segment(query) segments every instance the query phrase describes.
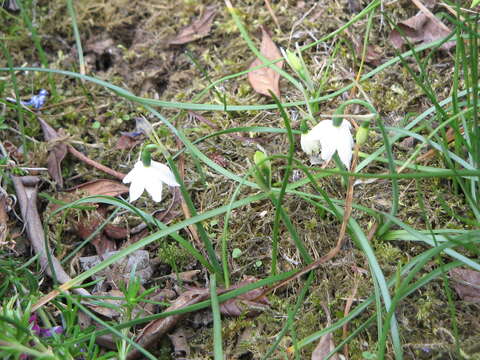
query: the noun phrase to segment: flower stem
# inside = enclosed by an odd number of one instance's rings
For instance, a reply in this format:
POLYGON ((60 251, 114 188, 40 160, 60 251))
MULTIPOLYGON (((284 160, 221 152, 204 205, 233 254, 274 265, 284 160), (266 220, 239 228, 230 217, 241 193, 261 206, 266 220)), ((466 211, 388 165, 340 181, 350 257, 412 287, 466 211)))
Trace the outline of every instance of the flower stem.
POLYGON ((159 148, 159 146, 154 144, 148 144, 150 145, 146 145, 142 151, 141 155, 141 159, 143 164, 145 167, 149 167, 151 164, 151 153, 155 151, 159 148))

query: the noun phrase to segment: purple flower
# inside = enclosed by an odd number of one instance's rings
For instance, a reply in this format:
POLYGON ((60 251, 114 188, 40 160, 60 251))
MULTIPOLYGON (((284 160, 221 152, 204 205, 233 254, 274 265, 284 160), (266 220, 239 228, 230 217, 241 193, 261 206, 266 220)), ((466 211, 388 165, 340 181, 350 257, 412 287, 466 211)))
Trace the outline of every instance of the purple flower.
POLYGON ((46 329, 39 326, 38 323, 37 315, 33 313, 29 319, 29 323, 32 324, 32 330, 35 334, 35 335, 43 337, 51 337, 54 333, 58 334, 62 334, 63 332, 63 327, 61 326, 55 326, 51 328, 46 329))
POLYGON ((49 95, 48 91, 44 89, 41 89, 38 94, 33 96, 32 98, 27 101, 21 101, 22 104, 26 106, 31 106, 35 109, 40 109, 45 104, 46 100, 49 95))

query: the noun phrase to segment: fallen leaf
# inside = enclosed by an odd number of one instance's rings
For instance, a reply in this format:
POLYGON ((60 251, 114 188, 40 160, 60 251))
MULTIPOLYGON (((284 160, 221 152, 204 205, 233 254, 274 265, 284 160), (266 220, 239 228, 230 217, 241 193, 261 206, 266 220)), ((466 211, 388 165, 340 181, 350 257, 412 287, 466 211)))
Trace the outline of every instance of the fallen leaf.
MULTIPOLYGON (((102 299, 101 301, 120 308, 121 305, 125 303, 124 296, 123 292, 119 290, 114 289, 107 292, 100 292, 92 294, 98 296, 104 296, 117 297, 122 299, 102 299)), ((95 312, 111 319, 118 317, 121 315, 120 311, 112 307, 107 307, 99 305, 87 304, 88 307, 95 312)))
MULTIPOLYGON (((152 321, 143 328, 141 332, 135 340, 138 344, 147 349, 152 346, 156 339, 160 338, 172 330, 187 314, 177 314, 162 318, 152 321)), ((209 298, 209 289, 196 289, 194 290, 189 290, 180 295, 164 312, 169 312, 193 305, 209 298)), ((127 357, 128 360, 137 359, 142 355, 138 350, 134 349, 130 351, 127 357)))
MULTIPOLYGON (((365 55, 365 62, 372 65, 373 66, 378 66, 381 64, 381 60, 383 56, 381 51, 379 47, 377 46, 371 45, 367 45, 367 47, 365 55)), ((361 45, 356 47, 356 54, 360 60, 363 54, 363 44, 359 44, 361 45)))
POLYGON ((169 41, 169 45, 179 45, 191 42, 199 39, 204 37, 208 35, 211 29, 213 21, 217 13, 216 6, 208 6, 201 17, 195 20, 189 25, 181 30, 173 39, 169 41))
MULTIPOLYGON (((390 43, 397 49, 400 49, 406 42, 405 35, 411 43, 421 45, 430 43, 444 38, 450 34, 450 31, 443 26, 439 24, 439 21, 432 20, 429 16, 422 11, 419 11, 416 15, 408 19, 397 24, 397 25, 401 32, 396 29, 392 30, 389 36, 390 43)), ((455 41, 448 41, 439 48, 447 51, 455 46, 455 41)))
POLYGON ((20 148, 19 150, 14 144, 7 140, 3 144, 10 158, 12 158, 18 162, 23 162, 23 154, 20 148))
MULTIPOLYGON (((100 225, 101 222, 100 219, 91 216, 89 217, 85 216, 76 223, 75 228, 78 236, 85 240, 91 236, 100 225)), ((103 231, 101 231, 93 237, 90 242, 95 248, 97 255, 103 255, 109 252, 117 250, 116 243, 104 235, 103 231)))
MULTIPOLYGON (((270 97, 269 89, 278 97, 280 97, 280 92, 279 85, 280 75, 274 70, 269 67, 264 67, 248 73, 248 79, 254 90, 259 93, 270 97)), ((269 60, 275 60, 283 57, 282 55, 264 27, 262 27, 262 40, 260 48, 260 51, 263 56, 269 60)), ((263 64, 261 60, 257 58, 252 63, 249 68, 253 68, 263 64)), ((274 64, 281 69, 283 66, 283 61, 280 61, 274 64)))
POLYGON ((458 268, 450 270, 450 275, 453 281, 453 286, 456 291, 461 299, 469 302, 480 303, 480 272, 474 270, 458 268))
MULTIPOLYGON (((135 268, 135 275, 139 278, 141 283, 143 284, 149 280, 153 274, 153 270, 150 264, 149 252, 145 250, 137 250, 104 269, 91 276, 95 280, 100 280, 96 283, 94 292, 105 291, 106 286, 111 284, 114 289, 120 281, 128 282, 133 268, 135 268)), ((117 251, 113 251, 104 254, 79 258, 81 267, 85 271, 97 265, 106 259, 117 253, 117 251)))
MULTIPOLYGON (((245 315, 250 317, 256 315, 270 306, 270 304, 266 296, 260 296, 264 293, 263 288, 258 288, 223 302, 220 306, 220 310, 222 314, 230 316, 236 316, 245 315)), ((255 277, 247 277, 246 279, 235 285, 235 288, 239 288, 248 284, 258 281, 255 277)))
POLYGON ((7 199, 8 199, 5 193, 3 193, 4 189, 1 189, 0 196, 0 249, 2 246, 7 244, 6 240, 9 232, 8 225, 8 208, 7 199))
POLYGON ((185 359, 190 358, 190 349, 185 332, 184 328, 178 328, 171 334, 167 334, 171 342, 173 347, 173 351, 172 356, 175 359, 185 359))
POLYGON ((116 145, 115 144, 115 149, 120 150, 127 150, 131 149, 142 142, 142 140, 137 139, 134 137, 130 136, 127 134, 122 134, 118 139, 116 145))
MULTIPOLYGON (((322 360, 326 359, 328 354, 335 349, 335 346, 332 333, 328 333, 328 334, 321 337, 318 344, 317 345, 312 354, 311 360, 322 360)), ((330 357, 330 359, 335 360, 339 360, 339 356, 335 353, 334 355, 330 357)))
POLYGON ((80 191, 87 196, 95 196, 99 195, 108 196, 117 196, 128 192, 129 188, 121 183, 117 181, 105 179, 97 179, 79 185, 68 190, 69 192, 76 191, 80 191))
MULTIPOLYGON (((156 340, 171 331, 187 314, 179 314, 155 320, 146 325, 135 341, 144 348, 149 348, 156 340)), ((210 297, 209 289, 197 288, 192 288, 181 294, 164 312, 169 312, 183 308, 204 301, 210 297)), ((258 288, 236 297, 241 301, 250 301, 251 303, 260 304, 269 303, 263 296, 258 302, 254 300, 263 293, 264 288, 258 288)), ((259 281, 253 277, 247 277, 246 279, 230 288, 229 290, 237 289, 247 284, 259 281)), ((127 359, 129 360, 136 359, 142 355, 138 350, 134 349, 128 354, 127 359)), ((226 291, 223 289, 219 289, 219 294, 226 291)), ((229 302, 236 299, 231 299, 226 302, 229 302)), ((230 308, 229 312, 234 312, 230 308)), ((232 306, 239 306, 237 304, 232 306)), ((236 308, 232 308, 236 311, 236 308)))
MULTIPOLYGON (((42 223, 36 203, 37 202, 38 186, 40 178, 32 176, 25 176, 21 177, 11 176, 17 195, 17 200, 20 206, 21 213, 28 237, 35 252, 39 257, 39 261, 41 268, 46 269, 47 274, 62 284, 64 284, 72 281, 71 277, 66 273, 58 259, 52 255, 49 259, 45 245, 45 235, 42 223)), ((83 296, 91 294, 88 291, 79 287, 72 290, 83 296)), ((38 302, 32 311, 37 310, 38 302)))
MULTIPOLYGON (((320 338, 319 342, 313 352, 310 360, 322 360, 326 359, 328 355, 336 348, 335 344, 333 340, 333 334, 330 332, 320 338)), ((331 326, 331 316, 328 307, 322 303, 322 306, 326 314, 327 318, 327 327, 331 326)), ((340 360, 339 354, 335 354, 329 358, 335 360, 340 360)))
POLYGON ((201 273, 201 270, 191 270, 189 271, 182 272, 176 273, 172 273, 161 277, 158 279, 163 279, 168 278, 174 280, 174 281, 179 280, 183 282, 194 282, 197 277, 198 274, 201 273))
MULTIPOLYGON (((113 289, 107 292, 101 292, 93 293, 94 296, 114 297, 119 299, 101 299, 101 301, 113 306, 103 306, 99 304, 87 304, 88 307, 99 314, 100 314, 111 319, 120 317, 122 314, 120 307, 126 303, 125 296, 123 292, 117 289, 113 289)), ((133 310, 133 314, 136 318, 140 314, 151 314, 153 311, 154 305, 150 303, 140 302, 133 310)))
POLYGON ((56 183, 59 188, 63 188, 63 178, 61 172, 61 163, 66 155, 67 151, 67 147, 65 143, 61 142, 61 138, 65 137, 65 133, 62 128, 57 132, 47 123, 42 119, 38 117, 42 130, 44 134, 45 140, 53 145, 49 151, 49 154, 47 160, 48 167, 48 171, 50 175, 56 183))

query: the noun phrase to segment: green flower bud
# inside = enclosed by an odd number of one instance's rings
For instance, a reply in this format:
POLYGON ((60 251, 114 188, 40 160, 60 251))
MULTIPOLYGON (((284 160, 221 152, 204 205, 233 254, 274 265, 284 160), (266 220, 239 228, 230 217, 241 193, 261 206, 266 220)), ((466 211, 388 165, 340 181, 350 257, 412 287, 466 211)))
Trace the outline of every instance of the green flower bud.
POLYGON ((269 160, 266 160, 267 156, 264 152, 260 151, 256 151, 254 155, 254 162, 256 167, 255 172, 255 176, 257 183, 262 189, 266 190, 270 190, 271 184, 271 164, 269 160))
POLYGON ((294 70, 299 73, 302 73, 303 69, 303 65, 301 60, 299 59, 295 53, 287 49, 285 52, 286 57, 287 61, 292 68, 294 70))
POLYGON ((148 144, 150 145, 145 146, 143 150, 142 149, 141 158, 142 162, 145 167, 149 167, 151 163, 151 153, 157 150, 158 146, 154 144, 148 144))
POLYGON ((360 146, 364 144, 367 141, 369 133, 369 122, 367 121, 363 123, 362 124, 358 129, 356 133, 356 143, 360 146))

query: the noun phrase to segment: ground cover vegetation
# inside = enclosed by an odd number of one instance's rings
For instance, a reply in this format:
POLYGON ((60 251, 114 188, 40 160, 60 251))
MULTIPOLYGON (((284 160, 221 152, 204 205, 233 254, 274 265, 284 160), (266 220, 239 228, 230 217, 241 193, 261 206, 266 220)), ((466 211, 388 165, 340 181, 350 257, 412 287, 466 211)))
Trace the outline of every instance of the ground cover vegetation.
POLYGON ((401 0, 249 1, 75 1, 8 0, 0 7, 0 357, 6 359, 344 359, 480 359, 479 185, 480 135, 478 116, 478 2, 401 0))

